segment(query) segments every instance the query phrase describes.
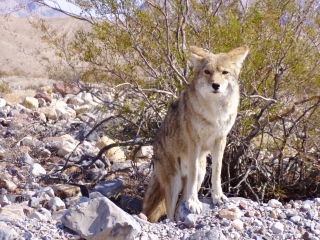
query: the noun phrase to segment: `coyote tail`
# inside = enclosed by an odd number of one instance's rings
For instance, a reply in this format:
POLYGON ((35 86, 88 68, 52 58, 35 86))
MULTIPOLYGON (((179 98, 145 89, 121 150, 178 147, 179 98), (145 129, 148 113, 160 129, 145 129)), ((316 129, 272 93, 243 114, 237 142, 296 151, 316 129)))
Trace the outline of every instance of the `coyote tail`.
POLYGON ((161 216, 162 216, 166 213, 165 196, 165 192, 163 188, 162 188, 158 179, 156 175, 154 174, 153 173, 146 193, 144 198, 143 207, 143 211, 142 211, 147 217, 149 222, 157 222, 161 216))

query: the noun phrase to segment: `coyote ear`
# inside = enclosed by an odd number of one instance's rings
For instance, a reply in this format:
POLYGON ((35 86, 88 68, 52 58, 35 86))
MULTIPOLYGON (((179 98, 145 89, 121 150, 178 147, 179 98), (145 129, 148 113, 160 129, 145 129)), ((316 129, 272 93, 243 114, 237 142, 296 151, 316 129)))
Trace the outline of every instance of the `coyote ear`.
POLYGON ((244 45, 246 46, 242 46, 235 49, 231 50, 228 54, 234 62, 239 67, 241 67, 243 62, 244 61, 246 57, 249 52, 249 50, 248 46, 244 45))
POLYGON ((190 46, 190 60, 194 68, 195 68, 201 63, 202 59, 208 55, 208 52, 205 51, 201 48, 194 46, 190 46))

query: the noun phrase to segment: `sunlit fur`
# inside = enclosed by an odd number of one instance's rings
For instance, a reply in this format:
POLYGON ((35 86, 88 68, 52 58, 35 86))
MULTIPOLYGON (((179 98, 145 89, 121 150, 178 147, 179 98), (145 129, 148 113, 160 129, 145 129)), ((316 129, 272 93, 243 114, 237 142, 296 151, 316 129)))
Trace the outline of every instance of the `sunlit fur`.
POLYGON ((226 137, 235 122, 239 100, 239 87, 237 82, 242 64, 249 51, 246 45, 226 53, 213 54, 193 45, 190 49, 190 60, 194 69, 194 78, 187 88, 171 106, 158 132, 154 145, 154 170, 144 200, 143 211, 151 222, 155 222, 166 213, 168 218, 173 222, 177 207, 182 201, 186 201, 187 208, 194 213, 201 213, 202 205, 198 199, 197 193, 205 176, 206 164, 206 157, 210 152, 212 156, 212 198, 214 204, 220 204, 227 199, 221 189, 221 171, 222 159, 226 141, 226 137))

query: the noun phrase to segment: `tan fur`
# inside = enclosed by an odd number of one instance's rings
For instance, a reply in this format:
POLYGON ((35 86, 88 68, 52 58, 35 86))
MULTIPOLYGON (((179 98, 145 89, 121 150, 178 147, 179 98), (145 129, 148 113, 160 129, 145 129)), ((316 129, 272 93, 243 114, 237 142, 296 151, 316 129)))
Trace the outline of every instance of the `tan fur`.
POLYGON ((237 81, 242 63, 248 53, 248 47, 244 46, 233 50, 228 53, 213 54, 193 45, 190 49, 190 59, 194 69, 195 77, 186 90, 182 92, 180 98, 172 104, 158 132, 154 145, 154 171, 144 200, 143 211, 151 222, 156 222, 166 212, 169 219, 173 222, 176 209, 182 201, 186 201, 187 208, 194 213, 200 213, 203 205, 198 201, 197 193, 205 176, 206 166, 206 157, 210 152, 212 156, 212 198, 214 204, 220 204, 227 199, 221 189, 221 171, 222 159, 226 141, 226 137, 235 121, 239 99, 239 87, 237 81), (216 89, 218 83, 220 88, 216 89), (181 196, 178 202, 180 192, 181 196))

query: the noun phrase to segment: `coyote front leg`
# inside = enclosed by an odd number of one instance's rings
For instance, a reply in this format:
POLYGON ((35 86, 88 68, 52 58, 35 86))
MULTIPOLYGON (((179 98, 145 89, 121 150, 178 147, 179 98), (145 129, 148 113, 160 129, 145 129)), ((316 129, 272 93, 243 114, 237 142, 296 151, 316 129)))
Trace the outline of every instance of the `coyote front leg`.
POLYGON ((189 157, 187 167, 187 173, 188 173, 187 177, 186 196, 186 206, 189 210, 190 212, 199 214, 202 210, 202 205, 198 198, 197 194, 198 188, 198 175, 199 167, 200 147, 190 147, 191 144, 189 144, 188 157, 189 157))
POLYGON ((212 149, 211 156, 212 154, 212 177, 211 175, 212 185, 211 194, 213 201, 214 204, 220 205, 225 201, 227 201, 227 197, 223 194, 221 186, 221 176, 222 160, 224 151, 226 144, 226 137, 223 137, 216 140, 212 149))

